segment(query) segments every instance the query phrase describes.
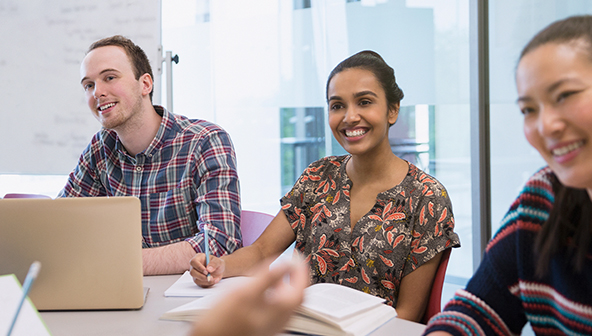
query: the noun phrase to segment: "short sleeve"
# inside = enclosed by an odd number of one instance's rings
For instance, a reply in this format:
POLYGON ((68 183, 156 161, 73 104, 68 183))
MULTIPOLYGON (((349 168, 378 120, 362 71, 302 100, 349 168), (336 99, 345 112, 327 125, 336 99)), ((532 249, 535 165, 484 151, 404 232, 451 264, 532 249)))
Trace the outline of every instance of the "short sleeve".
POLYGON ((281 207, 295 233, 297 232, 299 226, 305 226, 306 218, 303 212, 304 205, 307 201, 307 190, 310 186, 311 176, 311 169, 310 165, 301 175, 290 191, 280 199, 281 207))
POLYGON ((454 231, 454 218, 452 209, 452 205, 447 192, 443 185, 430 176, 424 173, 426 177, 422 182, 423 187, 417 190, 418 194, 411 197, 409 201, 417 203, 413 206, 414 214, 411 236, 411 242, 409 254, 404 268, 403 277, 430 260, 436 255, 446 249, 460 246, 460 241, 458 236, 454 231))

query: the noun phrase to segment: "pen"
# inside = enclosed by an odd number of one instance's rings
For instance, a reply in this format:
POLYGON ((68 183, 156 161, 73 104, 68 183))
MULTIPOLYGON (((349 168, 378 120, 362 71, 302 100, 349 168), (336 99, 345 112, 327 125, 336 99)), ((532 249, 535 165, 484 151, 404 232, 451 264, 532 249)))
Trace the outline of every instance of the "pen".
POLYGON ((36 278, 38 274, 39 270, 41 266, 40 262, 34 261, 31 265, 24 281, 23 286, 22 296, 11 324, 7 334, 7 336, 10 336, 17 320, 20 311, 24 301, 27 296, 32 284, 36 278))
MULTIPOLYGON (((206 258, 206 268, 208 264, 209 266, 209 239, 207 231, 205 224, 203 227, 204 239, 204 243, 205 247, 204 251, 206 258)), ((207 281, 210 282, 212 277, 211 276, 209 272, 208 271, 207 277, 207 281)))

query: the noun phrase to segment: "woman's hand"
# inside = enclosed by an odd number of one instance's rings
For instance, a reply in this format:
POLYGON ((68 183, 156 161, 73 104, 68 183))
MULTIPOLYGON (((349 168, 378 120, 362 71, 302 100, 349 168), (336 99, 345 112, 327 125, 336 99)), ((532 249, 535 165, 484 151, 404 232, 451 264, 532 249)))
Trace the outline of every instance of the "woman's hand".
POLYGON ((191 266, 190 273, 193 278, 193 280, 198 286, 206 288, 206 287, 210 287, 218 283, 223 277, 225 268, 225 264, 224 260, 210 255, 210 261, 208 265, 206 265, 206 257, 204 253, 200 253, 191 259, 190 264, 191 266))

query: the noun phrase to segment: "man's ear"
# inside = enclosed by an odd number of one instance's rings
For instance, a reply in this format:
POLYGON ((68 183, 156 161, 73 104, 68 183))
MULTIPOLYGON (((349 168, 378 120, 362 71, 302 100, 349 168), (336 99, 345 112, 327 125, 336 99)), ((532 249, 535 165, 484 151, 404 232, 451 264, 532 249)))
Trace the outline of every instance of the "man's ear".
POLYGON ((153 80, 151 76, 147 73, 144 73, 138 80, 142 86, 142 95, 146 96, 149 95, 153 88, 153 80))

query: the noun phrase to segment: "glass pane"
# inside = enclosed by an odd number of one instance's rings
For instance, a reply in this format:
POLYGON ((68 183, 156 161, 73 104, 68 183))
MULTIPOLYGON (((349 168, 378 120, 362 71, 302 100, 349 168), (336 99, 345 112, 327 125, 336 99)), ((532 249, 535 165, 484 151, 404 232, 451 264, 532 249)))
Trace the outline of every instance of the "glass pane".
POLYGON ((282 195, 291 190, 294 183, 307 166, 318 159, 325 156, 325 140, 324 111, 324 107, 312 107, 310 108, 280 108, 281 155, 282 159, 281 165, 282 171, 282 195))
POLYGON ((451 276, 467 278, 472 274, 469 114, 469 63, 468 0, 329 0, 325 1, 283 0, 225 1, 179 0, 173 3, 163 1, 163 50, 171 50, 180 56, 180 63, 174 67, 174 112, 213 121, 225 128, 232 136, 237 151, 243 208, 273 213, 279 210, 279 199, 307 164, 324 155, 337 155, 345 153, 334 139, 327 123, 325 87, 328 74, 335 65, 352 54, 365 49, 376 50, 395 69, 397 80, 405 93, 398 122, 391 128, 389 136, 393 151, 436 177, 446 186, 453 203, 457 232, 461 235, 462 249, 454 251, 448 269, 451 276), (205 12, 209 21, 203 20, 205 12))

